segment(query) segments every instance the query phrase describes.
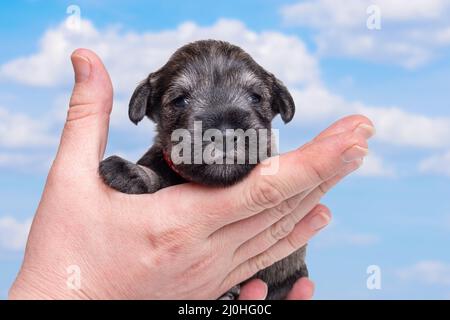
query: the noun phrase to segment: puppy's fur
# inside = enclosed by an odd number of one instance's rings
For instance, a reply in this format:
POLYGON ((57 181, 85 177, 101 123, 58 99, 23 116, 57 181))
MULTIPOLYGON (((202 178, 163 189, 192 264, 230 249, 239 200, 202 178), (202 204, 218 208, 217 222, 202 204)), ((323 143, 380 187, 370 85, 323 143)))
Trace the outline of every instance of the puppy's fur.
MULTIPOLYGON (((170 136, 174 130, 183 128, 193 132, 194 121, 202 121, 203 130, 214 128, 222 130, 229 129, 270 129, 272 120, 278 113, 286 124, 294 117, 295 108, 293 100, 285 86, 273 75, 265 70, 240 48, 222 41, 206 40, 188 44, 177 50, 162 68, 148 76, 136 89, 131 98, 129 109, 130 120, 136 124, 146 116, 157 124, 157 133, 154 144, 144 156, 135 164, 116 156, 109 157, 100 163, 100 173, 106 183, 113 188, 122 192, 132 194, 152 193, 162 188, 188 181, 214 186, 226 186, 234 184, 244 178, 255 165, 247 162, 243 164, 184 164, 172 165, 166 156, 171 154, 173 143, 170 136)), ((290 256, 259 272, 254 276, 267 282, 269 288, 268 299, 283 299, 296 280, 307 275, 305 260, 305 247, 290 256)), ((245 149, 236 152, 249 152, 245 149)), ((264 160, 258 156, 258 161, 264 160)))

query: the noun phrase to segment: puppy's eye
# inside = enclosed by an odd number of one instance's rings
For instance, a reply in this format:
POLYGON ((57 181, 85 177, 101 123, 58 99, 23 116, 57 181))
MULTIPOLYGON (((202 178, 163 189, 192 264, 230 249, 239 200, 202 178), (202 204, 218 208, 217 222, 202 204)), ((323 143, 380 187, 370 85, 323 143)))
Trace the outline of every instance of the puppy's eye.
POLYGON ((249 99, 251 103, 255 103, 256 104, 261 102, 261 96, 255 93, 253 93, 249 95, 249 99))
POLYGON ((189 101, 187 97, 185 96, 181 96, 173 100, 173 104, 177 107, 179 108, 183 108, 187 106, 189 103, 189 101))

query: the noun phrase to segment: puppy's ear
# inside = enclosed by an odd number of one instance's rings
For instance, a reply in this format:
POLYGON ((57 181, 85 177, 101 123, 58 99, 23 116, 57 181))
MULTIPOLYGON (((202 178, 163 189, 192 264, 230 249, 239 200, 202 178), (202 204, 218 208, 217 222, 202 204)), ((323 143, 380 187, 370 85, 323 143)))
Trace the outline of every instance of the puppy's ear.
POLYGON ((274 77, 272 92, 272 107, 275 114, 280 114, 283 121, 287 123, 291 121, 295 113, 295 106, 294 101, 291 95, 286 87, 281 81, 274 77))
POLYGON ((153 121, 157 122, 157 106, 155 106, 155 89, 157 76, 153 72, 143 81, 138 85, 131 97, 129 104, 129 118, 135 125, 143 119, 145 115, 148 115, 153 121))
POLYGON ((139 84, 132 95, 129 104, 129 111, 128 109, 129 118, 133 123, 137 125, 144 117, 146 113, 147 109, 147 105, 149 101, 151 93, 151 87, 150 83, 147 78, 139 84))

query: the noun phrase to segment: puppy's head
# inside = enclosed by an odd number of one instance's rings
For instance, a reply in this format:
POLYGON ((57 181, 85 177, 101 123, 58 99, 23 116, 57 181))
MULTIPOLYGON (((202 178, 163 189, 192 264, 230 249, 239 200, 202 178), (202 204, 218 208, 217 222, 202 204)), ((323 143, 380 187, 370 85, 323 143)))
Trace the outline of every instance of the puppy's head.
POLYGON ((272 119, 279 113, 286 124, 293 118, 295 109, 293 99, 284 85, 270 73, 265 70, 240 48, 223 41, 206 40, 188 44, 177 50, 163 67, 150 75, 137 87, 131 99, 129 109, 129 118, 136 124, 146 116, 156 122, 158 134, 157 141, 163 149, 164 154, 173 160, 175 155, 182 157, 183 161, 175 161, 175 170, 188 180, 211 185, 230 185, 245 177, 256 164, 264 158, 260 149, 263 140, 270 156, 270 132, 272 119), (191 139, 186 146, 186 133, 191 134, 191 139), (255 142, 258 146, 256 153, 252 146, 255 142), (249 138, 256 131, 257 139, 249 138), (186 147, 179 148, 182 141, 186 147))

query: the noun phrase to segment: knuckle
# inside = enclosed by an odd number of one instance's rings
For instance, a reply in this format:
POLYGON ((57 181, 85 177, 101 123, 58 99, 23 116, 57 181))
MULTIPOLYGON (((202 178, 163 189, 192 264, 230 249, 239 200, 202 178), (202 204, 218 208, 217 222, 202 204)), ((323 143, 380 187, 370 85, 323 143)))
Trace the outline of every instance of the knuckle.
POLYGON ((252 260, 251 267, 252 273, 257 273, 257 272, 267 268, 267 267, 271 266, 274 262, 269 252, 265 252, 257 256, 252 260))
POLYGON ((193 241, 192 237, 188 231, 181 228, 162 228, 160 229, 154 229, 149 232, 148 239, 152 248, 155 250, 160 250, 165 252, 169 255, 175 256, 181 253, 185 247, 190 245, 193 241))
MULTIPOLYGON (((351 145, 357 145, 364 148, 368 148, 368 143, 366 137, 359 135, 355 135, 351 142, 352 142, 351 145)), ((348 141, 345 142, 348 144, 348 141)))
POLYGON ((296 210, 300 203, 304 198, 307 193, 307 191, 303 191, 295 196, 290 198, 286 200, 288 208, 289 211, 291 212, 295 210, 296 210))
MULTIPOLYGON (((318 161, 303 161, 303 170, 308 180, 313 183, 319 183, 323 181, 326 181, 329 177, 326 166, 320 160, 318 161)), ((312 154, 311 159, 317 158, 317 156, 313 156, 313 155, 312 154)))
POLYGON ((270 210, 270 215, 271 213, 272 217, 278 220, 282 218, 296 209, 300 201, 300 197, 296 196, 283 201, 279 204, 270 210))
POLYGON ((204 253, 193 263, 189 266, 187 271, 183 274, 189 279, 190 277, 191 279, 200 276, 204 275, 209 273, 215 263, 217 263, 218 258, 216 254, 214 252, 210 251, 205 253, 204 253))
POLYGON ((290 212, 290 210, 285 202, 282 202, 282 203, 269 210, 269 214, 271 218, 275 221, 277 221, 284 217, 284 216, 290 212))
POLYGON ((72 121, 81 119, 86 118, 95 114, 96 114, 95 108, 95 104, 74 104, 72 101, 67 113, 67 122, 69 123, 72 121))
POLYGON ((272 242, 276 242, 284 238, 290 234, 294 228, 295 224, 291 218, 292 217, 287 217, 286 219, 282 219, 282 220, 275 224, 269 229, 270 231, 269 233, 271 238, 272 242))
POLYGON ((67 125, 73 121, 79 120, 87 118, 97 117, 104 116, 109 116, 111 109, 108 105, 112 104, 108 101, 102 102, 104 101, 92 103, 78 103, 73 101, 79 100, 73 95, 70 104, 70 108, 68 109, 67 116, 67 125))
POLYGON ((319 184, 317 188, 318 192, 318 197, 322 197, 323 196, 326 194, 328 187, 327 189, 327 185, 326 183, 323 183, 319 184))
POLYGON ((276 185, 272 180, 266 178, 259 183, 256 187, 250 189, 248 198, 247 203, 248 207, 252 209, 257 211, 261 209, 266 209, 271 208, 277 205, 283 201, 284 197, 282 193, 276 185))

